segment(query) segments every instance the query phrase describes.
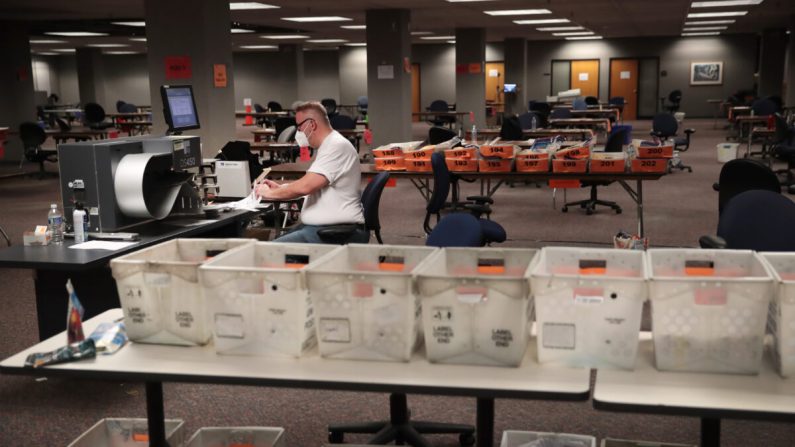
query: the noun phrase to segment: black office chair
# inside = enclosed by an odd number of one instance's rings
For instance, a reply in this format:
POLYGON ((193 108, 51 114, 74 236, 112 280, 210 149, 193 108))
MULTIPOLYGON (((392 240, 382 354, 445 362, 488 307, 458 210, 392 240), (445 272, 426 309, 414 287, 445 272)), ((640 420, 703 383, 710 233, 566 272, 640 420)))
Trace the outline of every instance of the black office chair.
POLYGON ((543 127, 544 117, 538 112, 527 112, 517 116, 522 129, 533 129, 543 127))
POLYGON ((775 133, 770 144, 769 153, 778 159, 787 162, 787 168, 778 170, 774 173, 778 175, 784 175, 785 179, 782 183, 789 187, 790 193, 795 193, 795 132, 781 115, 775 114, 775 133))
MULTIPOLYGON (((381 195, 390 176, 390 172, 380 172, 367 184, 362 193, 361 199, 365 221, 365 230, 374 233, 379 244, 384 244, 380 232, 381 228, 379 214, 379 210, 381 195)), ((357 229, 358 225, 354 224, 343 224, 341 225, 331 225, 318 230, 318 235, 324 243, 337 244, 344 244, 351 239, 357 229)), ((342 434, 346 432, 363 433, 359 431, 346 430, 342 427, 351 427, 347 425, 329 426, 329 432, 342 434)))
POLYGON ((477 247, 485 245, 483 230, 478 218, 470 214, 464 213, 454 213, 445 216, 439 221, 428 236, 426 242, 426 246, 443 247, 477 247))
POLYGON ((45 169, 44 162, 58 163, 57 154, 53 151, 46 151, 42 150, 41 145, 46 141, 47 137, 45 132, 38 124, 30 122, 25 122, 20 125, 19 130, 19 134, 23 144, 24 159, 39 164, 38 178, 42 179, 48 174, 45 169))
POLYGON ((119 108, 117 105, 118 112, 121 113, 135 113, 138 111, 138 107, 134 104, 125 102, 126 103, 122 104, 119 108))
POLYGON ((724 164, 719 175, 719 182, 712 187, 719 192, 718 200, 719 214, 722 214, 727 203, 736 196, 746 191, 753 190, 766 190, 780 194, 781 188, 778 178, 771 168, 761 162, 752 159, 739 158, 730 161, 724 164))
POLYGON ((774 103, 775 107, 775 113, 781 113, 783 110, 783 100, 781 96, 777 95, 771 95, 766 98, 766 99, 774 103))
POLYGON ((597 106, 599 105, 599 101, 597 97, 591 96, 586 96, 584 99, 585 103, 589 106, 597 106))
POLYGON ((672 114, 664 113, 654 115, 653 119, 651 135, 661 140, 673 139, 674 147, 674 157, 669 164, 669 171, 673 168, 677 168, 681 170, 687 169, 689 173, 692 172, 692 167, 684 164, 679 157, 679 152, 686 152, 689 148, 691 135, 695 133, 695 129, 690 128, 684 129, 685 137, 677 137, 678 123, 672 114))
MULTIPOLYGON (((441 99, 432 101, 426 111, 433 112, 449 112, 450 110, 449 106, 447 102, 441 99)), ((455 117, 451 116, 432 116, 432 119, 429 120, 433 125, 438 126, 442 126, 447 125, 451 127, 456 121, 455 117)))
MULTIPOLYGON (((336 114, 330 118, 330 124, 333 129, 338 130, 352 130, 356 128, 356 121, 349 116, 340 114, 336 114)), ((359 144, 358 139, 354 136, 345 137, 354 145, 358 152, 359 148, 359 144)))
POLYGON ((336 114, 337 114, 337 101, 331 98, 326 98, 321 100, 321 104, 323 105, 326 110, 327 114, 330 118, 336 114))
POLYGON ((795 226, 795 203, 788 198, 776 192, 764 190, 749 190, 735 196, 727 204, 719 219, 717 230, 717 235, 702 236, 699 240, 700 247, 705 248, 748 249, 759 251, 795 251, 795 234, 792 230, 795 226))
POLYGON ((63 119, 57 118, 55 120, 58 127, 61 132, 67 132, 71 131, 71 126, 66 122, 63 119))
POLYGON ((247 141, 228 141, 215 157, 215 158, 220 160, 235 161, 247 161, 250 175, 250 179, 252 182, 258 177, 262 170, 263 166, 256 155, 251 152, 251 144, 247 141))
POLYGON ((434 126, 429 129, 428 140, 428 144, 439 144, 450 140, 458 136, 454 131, 447 128, 443 127, 434 126))
POLYGON ((751 106, 753 113, 757 116, 767 116, 772 115, 778 112, 778 108, 775 102, 769 99, 765 98, 766 99, 758 99, 753 102, 751 106))
POLYGON ((567 108, 563 108, 559 107, 560 108, 553 108, 550 115, 550 119, 567 119, 572 118, 572 114, 571 109, 567 108))
POLYGON ((661 98, 663 102, 663 110, 667 110, 671 114, 673 114, 679 110, 682 98, 682 94, 681 90, 672 90, 667 97, 668 101, 666 105, 664 101, 665 98, 661 98))
POLYGON ((284 130, 290 127, 295 127, 297 123, 294 117, 279 117, 274 122, 275 135, 281 135, 284 130))
MULTIPOLYGON (((254 111, 257 113, 263 113, 267 112, 267 109, 260 104, 258 103, 254 103, 253 108, 254 106, 254 111)), ((263 117, 256 117, 255 123, 258 126, 268 125, 268 119, 263 117)), ((270 124, 272 125, 272 121, 270 124)))
POLYGON ((282 106, 279 102, 273 101, 269 101, 267 104, 267 109, 272 112, 279 112, 283 111, 283 107, 282 106))
MULTIPOLYGON (((597 186, 606 186, 613 182, 585 182, 580 186, 585 187, 590 187, 590 195, 589 199, 566 203, 562 208, 562 212, 567 212, 569 206, 578 206, 585 209, 587 215, 591 215, 595 210, 597 205, 606 206, 614 210, 616 214, 621 214, 622 208, 616 202, 601 200, 597 198, 597 186)), ((620 128, 611 134, 608 139, 605 146, 604 152, 611 152, 615 153, 623 151, 623 144, 628 130, 625 128, 620 128)))
POLYGON ((368 109, 368 97, 366 96, 361 96, 357 98, 357 106, 359 114, 360 115, 363 120, 367 117, 368 109))
POLYGON ((523 129, 524 127, 522 117, 524 115, 528 115, 531 113, 526 113, 519 116, 510 116, 503 119, 500 131, 500 139, 504 141, 518 141, 523 139, 523 129))
POLYGON ((117 100, 116 104, 115 104, 117 112, 120 113, 122 113, 122 107, 125 103, 126 105, 125 101, 119 100, 117 100))
POLYGON ((97 130, 104 130, 113 127, 113 123, 105 121, 106 115, 105 111, 99 104, 93 103, 87 103, 84 108, 84 122, 89 128, 97 130))

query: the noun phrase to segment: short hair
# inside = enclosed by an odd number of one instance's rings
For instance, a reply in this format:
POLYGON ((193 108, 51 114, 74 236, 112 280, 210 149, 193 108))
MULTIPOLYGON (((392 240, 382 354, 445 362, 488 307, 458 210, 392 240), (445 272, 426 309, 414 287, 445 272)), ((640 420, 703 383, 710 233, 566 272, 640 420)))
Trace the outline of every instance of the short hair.
POLYGON ((320 102, 316 101, 309 101, 298 104, 294 109, 295 113, 302 112, 312 112, 322 119, 325 124, 330 127, 330 122, 325 108, 320 102))

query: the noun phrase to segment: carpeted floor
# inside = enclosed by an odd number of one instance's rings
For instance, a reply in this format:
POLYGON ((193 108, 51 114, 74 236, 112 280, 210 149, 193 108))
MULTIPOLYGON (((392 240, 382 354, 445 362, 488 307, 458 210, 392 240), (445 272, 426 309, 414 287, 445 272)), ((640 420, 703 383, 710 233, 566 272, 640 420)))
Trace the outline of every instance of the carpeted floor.
MULTIPOLYGON (((288 446, 317 447, 326 440, 326 424, 385 418, 388 413, 388 395, 380 394, 167 383, 164 387, 166 416, 185 420, 188 435, 201 426, 248 425, 282 426, 286 429, 288 446)), ((144 389, 141 384, 93 381, 39 380, 34 378, 0 375, 0 446, 65 446, 102 417, 145 417, 144 389)), ((509 239, 504 246, 537 247, 553 243, 575 245, 608 245, 617 230, 636 230, 636 207, 620 185, 614 184, 599 189, 600 198, 617 201, 625 209, 619 216, 603 208, 590 217, 577 208, 561 214, 563 193, 559 190, 553 207, 553 193, 547 186, 524 185, 504 186, 496 193, 493 218, 507 228, 509 239)), ((724 130, 713 130, 711 120, 687 120, 686 125, 697 129, 691 149, 681 157, 694 168, 694 173, 676 172, 657 181, 643 183, 646 232, 653 246, 696 246, 699 235, 715 232, 717 221, 717 194, 710 186, 716 181, 721 165, 716 162, 715 146, 725 138, 724 130)), ((581 433, 587 435, 697 444, 699 437, 699 420, 694 418, 611 413, 594 410, 591 402, 574 403, 501 399, 496 402, 495 440, 498 444, 503 429, 581 433)), ((16 165, 0 165, 0 223, 18 245, 23 231, 45 222, 49 203, 60 202, 57 179, 1 178, 16 170, 16 165)), ((36 343, 37 333, 31 271, 0 268, 0 359, 36 343)), ((390 244, 423 244, 424 203, 409 182, 402 182, 385 191, 380 205, 384 241, 390 244)), ((725 420, 722 433, 724 447, 764 446, 779 447, 795 446, 795 424, 737 420, 725 420)), ((411 395, 409 401, 415 418, 467 423, 475 423, 474 399, 411 395)), ((649 134, 650 122, 632 122, 637 139, 649 134)), ((432 437, 435 446, 455 446, 456 437, 432 437)), ((567 190, 569 201, 587 197, 588 189, 567 190)), ((421 139, 427 131, 426 124, 414 124, 415 136, 421 139)), ((464 184, 464 194, 477 192, 477 185, 464 184)), ((248 138, 250 128, 237 131, 240 138, 248 138)))

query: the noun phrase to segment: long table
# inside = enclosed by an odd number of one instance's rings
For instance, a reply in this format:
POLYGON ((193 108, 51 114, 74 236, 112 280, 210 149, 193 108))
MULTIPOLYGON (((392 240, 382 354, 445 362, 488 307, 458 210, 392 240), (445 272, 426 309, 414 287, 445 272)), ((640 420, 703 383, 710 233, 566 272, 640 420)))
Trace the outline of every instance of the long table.
MULTIPOLYGON (((582 174, 566 173, 540 173, 506 172, 502 173, 492 172, 455 173, 460 177, 475 180, 481 180, 481 195, 486 195, 490 197, 506 182, 535 182, 555 180, 574 180, 586 182, 618 182, 636 204, 638 225, 638 233, 642 238, 645 234, 643 212, 643 181, 659 180, 665 173, 632 173, 600 174, 586 173, 582 174), (636 184, 635 189, 630 184, 633 180, 636 184)), ((432 190, 430 184, 433 179, 433 172, 390 171, 392 177, 409 179, 427 202, 430 198, 432 190)), ((270 178, 296 179, 303 176, 310 165, 308 162, 278 164, 271 168, 270 178)), ((379 173, 372 164, 361 164, 361 174, 366 177, 373 177, 379 173)))
POLYGON ((589 128, 596 130, 602 129, 607 132, 610 132, 611 128, 610 120, 606 118, 553 118, 548 120, 551 127, 566 127, 589 128))
MULTIPOLYGON (((220 384, 393 393, 427 394, 472 397, 477 398, 477 446, 492 447, 494 434, 494 398, 586 401, 590 394, 590 370, 540 364, 536 360, 536 340, 531 338, 522 366, 516 368, 435 364, 427 360, 422 349, 414 354, 410 362, 385 362, 324 359, 315 350, 300 358, 217 355, 212 344, 202 347, 186 347, 130 343, 114 355, 34 369, 23 367, 27 354, 53 350, 65 344, 66 334, 61 333, 0 362, 0 373, 86 379, 119 380, 145 383, 150 447, 166 446, 165 436, 162 382, 216 383, 220 384)), ((114 321, 122 317, 122 309, 111 309, 83 323, 86 335, 102 322, 114 321)))
MULTIPOLYGON (((523 137, 530 138, 537 138, 555 136, 559 135, 568 138, 576 137, 581 140, 586 140, 592 138, 595 133, 589 128, 570 129, 550 128, 546 129, 542 128, 538 128, 534 129, 522 129, 523 137)), ((478 135, 484 137, 491 139, 500 136, 501 129, 497 128, 486 128, 482 129, 478 129, 478 135)), ((466 130, 466 138, 471 140, 471 130, 466 130)))

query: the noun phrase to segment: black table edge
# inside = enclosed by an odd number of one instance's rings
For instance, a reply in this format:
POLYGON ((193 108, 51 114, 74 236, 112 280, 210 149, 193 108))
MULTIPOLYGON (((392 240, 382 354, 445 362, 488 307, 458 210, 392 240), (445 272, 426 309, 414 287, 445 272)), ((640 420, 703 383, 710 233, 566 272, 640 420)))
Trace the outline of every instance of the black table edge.
POLYGON ((593 409, 604 411, 640 413, 662 415, 721 419, 725 418, 734 419, 759 420, 783 422, 795 422, 795 414, 791 413, 745 410, 737 410, 675 406, 655 405, 625 404, 601 401, 594 397, 593 404, 593 409))

